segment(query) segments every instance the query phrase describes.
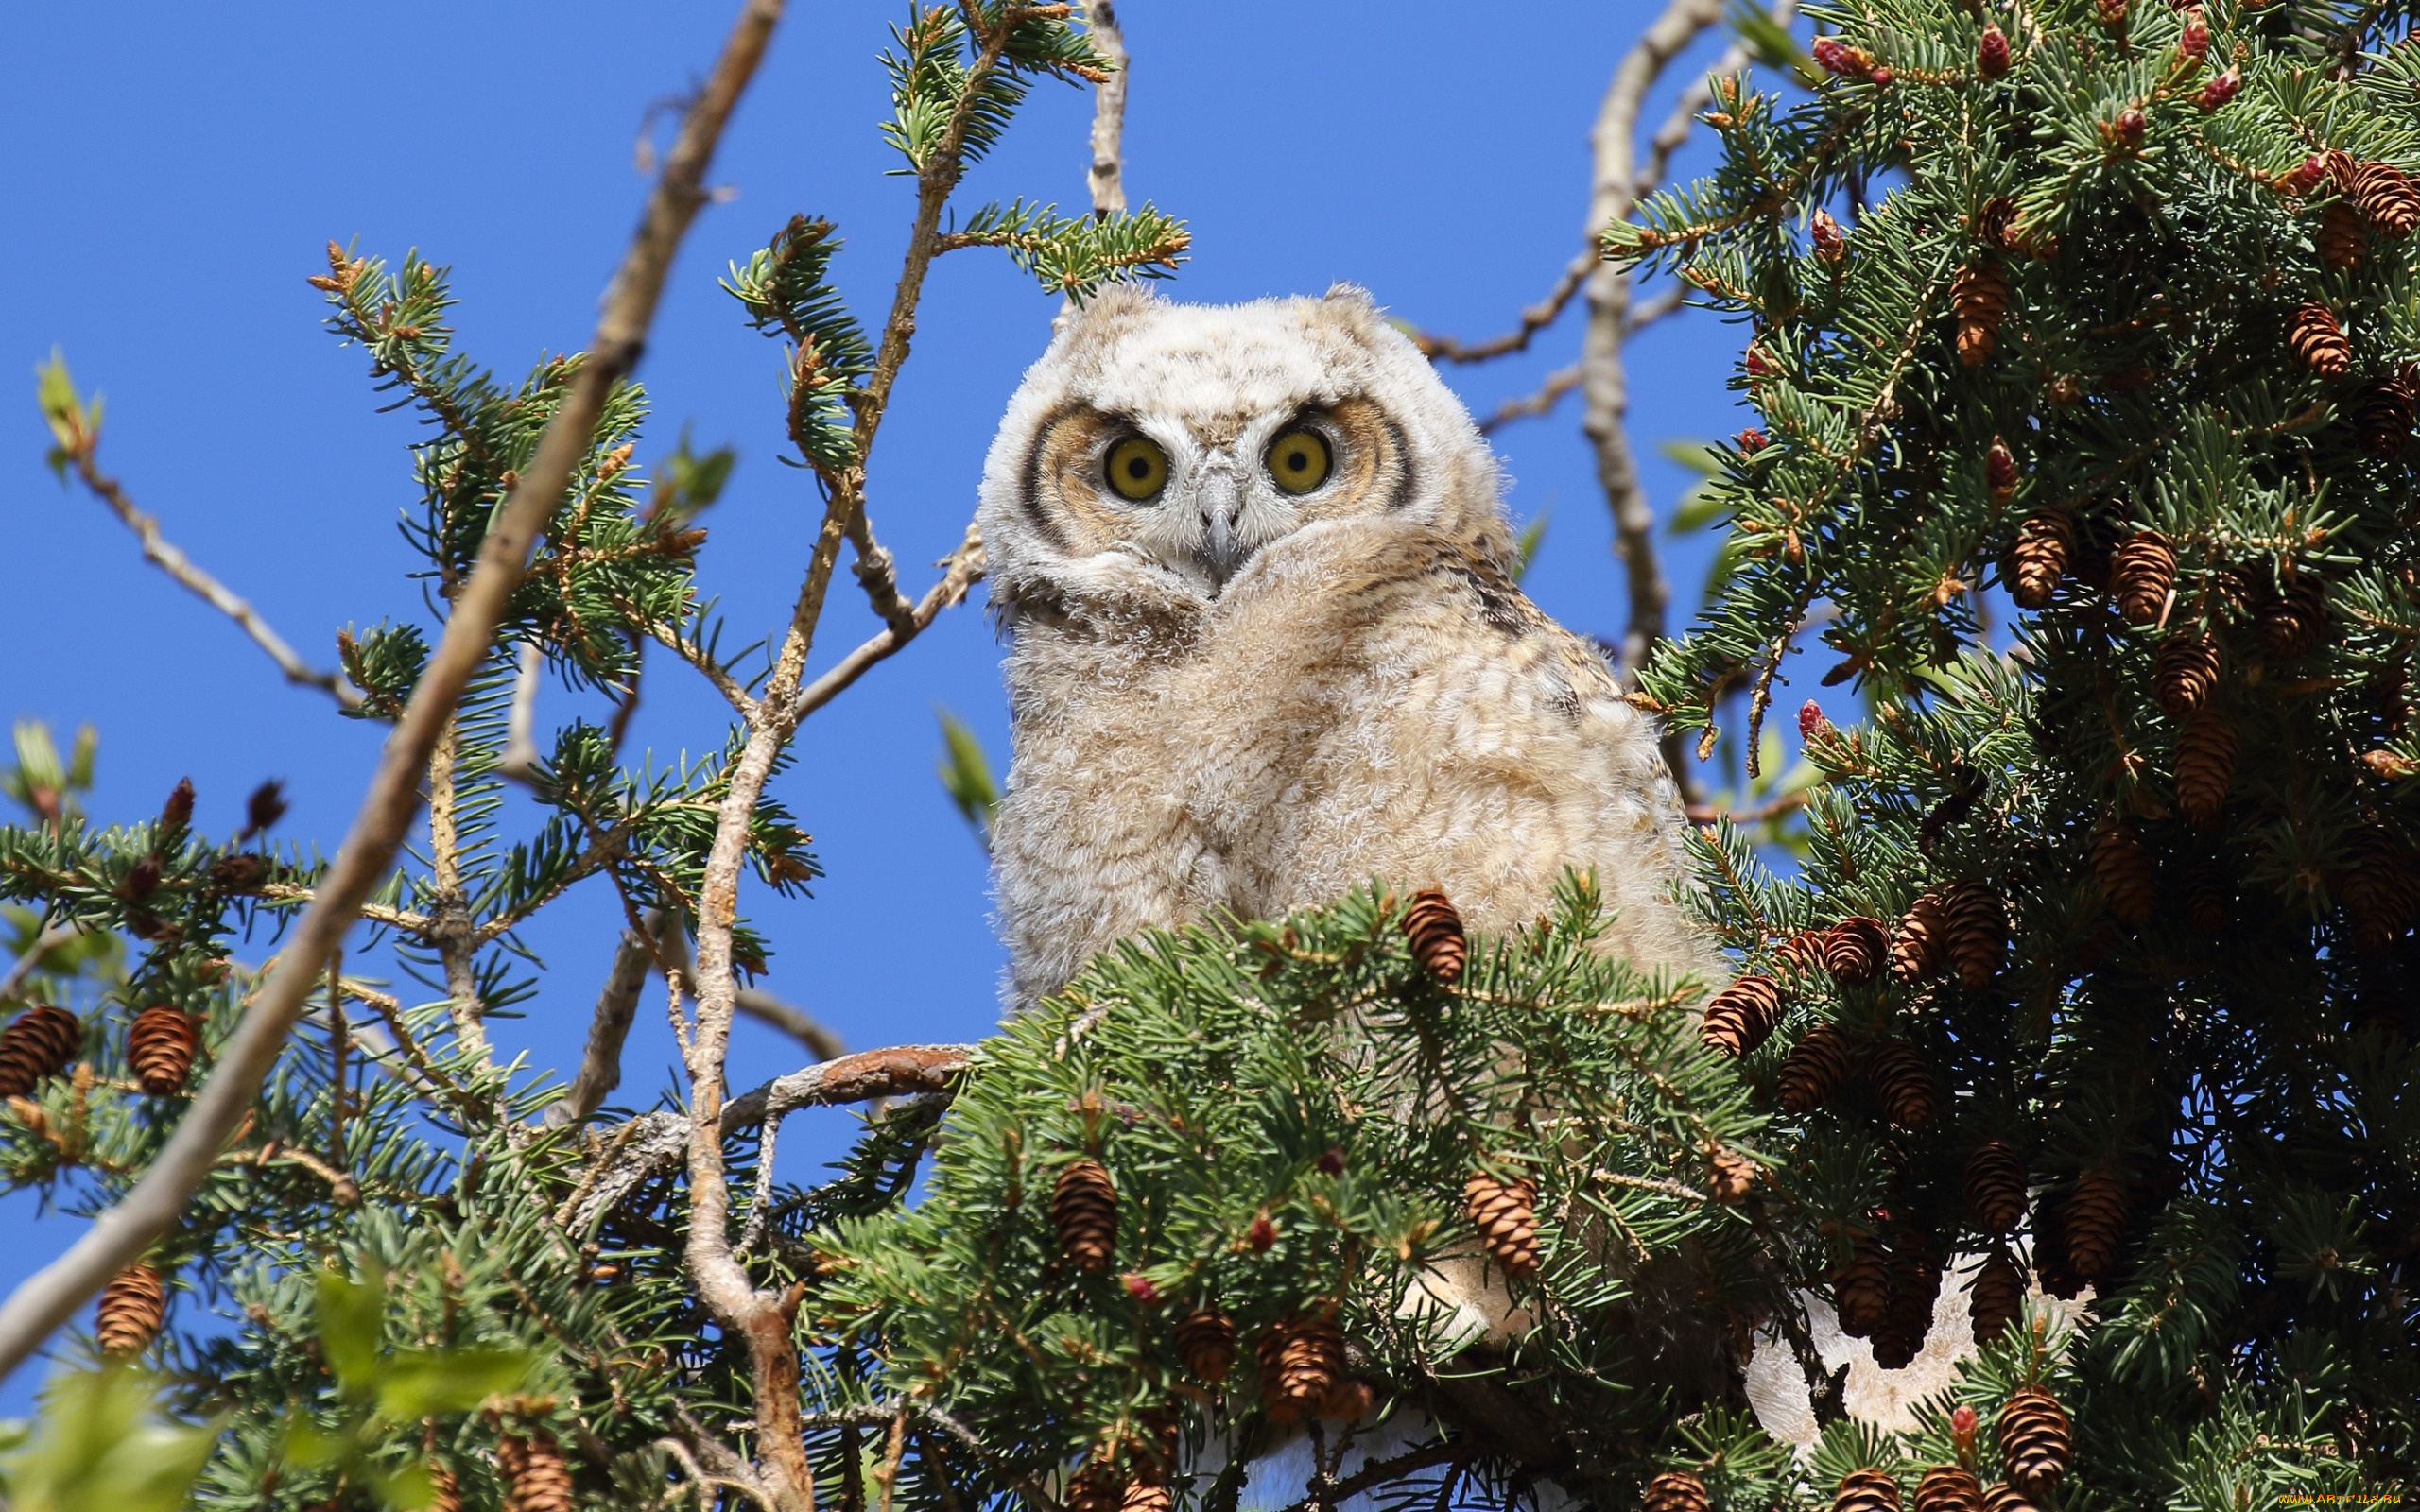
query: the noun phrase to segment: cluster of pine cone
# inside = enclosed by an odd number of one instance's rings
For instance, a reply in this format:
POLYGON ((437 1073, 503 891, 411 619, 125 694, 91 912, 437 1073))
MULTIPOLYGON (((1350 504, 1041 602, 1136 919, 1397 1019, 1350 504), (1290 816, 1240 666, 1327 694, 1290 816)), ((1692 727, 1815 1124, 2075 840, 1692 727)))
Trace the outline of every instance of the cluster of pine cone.
MULTIPOLYGON (((2054 1397, 2036 1385, 2014 1392, 2001 1406, 1998 1432, 2002 1480, 1987 1485, 1975 1473, 1972 1438, 1976 1415, 1962 1406, 1952 1422, 1962 1464, 1929 1466, 1919 1477, 1911 1502, 1915 1512, 2032 1512, 2037 1502, 2049 1497, 2064 1477, 2071 1457, 2071 1431, 2067 1417, 2054 1397)), ((1899 1482, 1887 1470, 1870 1467, 1850 1471, 1837 1483, 1831 1512, 1898 1512, 1903 1505, 1899 1482)), ((1647 1504, 1651 1512, 1703 1512, 1705 1501, 1656 1503, 1651 1486, 1647 1504)))

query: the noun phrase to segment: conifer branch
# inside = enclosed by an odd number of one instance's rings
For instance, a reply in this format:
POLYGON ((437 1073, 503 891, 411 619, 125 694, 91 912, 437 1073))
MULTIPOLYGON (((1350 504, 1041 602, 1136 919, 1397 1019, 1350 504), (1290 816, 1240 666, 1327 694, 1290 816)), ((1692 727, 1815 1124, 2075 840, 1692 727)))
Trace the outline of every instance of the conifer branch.
POLYGON ((693 217, 705 202, 704 176, 730 113, 759 62, 782 8, 781 0, 748 0, 712 74, 691 106, 607 299, 590 352, 481 544, 477 567, 451 606, 446 630, 393 730, 348 838, 277 963, 168 1143, 131 1192, 90 1228, 66 1253, 18 1286, 0 1309, 0 1377, 12 1372, 77 1309, 178 1222, 233 1130, 249 1111, 290 1031, 368 896, 386 874, 419 806, 419 779, 465 687, 487 659, 507 598, 521 581, 530 549, 584 455, 610 392, 636 363, 674 254, 693 217))
POLYGON ((364 696, 337 672, 309 667, 245 598, 231 592, 163 536, 155 518, 136 507, 116 478, 97 469, 97 406, 57 405, 45 395, 45 409, 59 441, 55 459, 72 466, 79 481, 136 536, 143 557, 233 622, 277 664, 288 682, 323 691, 348 711, 360 708, 364 696))

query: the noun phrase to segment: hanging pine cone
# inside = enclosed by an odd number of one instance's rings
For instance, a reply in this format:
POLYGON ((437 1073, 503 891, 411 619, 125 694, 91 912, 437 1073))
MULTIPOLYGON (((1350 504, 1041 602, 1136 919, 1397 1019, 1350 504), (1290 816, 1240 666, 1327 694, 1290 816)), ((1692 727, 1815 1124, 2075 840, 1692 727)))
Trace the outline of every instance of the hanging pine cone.
POLYGON ((1973 1334, 1978 1343, 1988 1343, 1996 1339, 2021 1314, 2024 1296, 2024 1278, 2014 1261, 2005 1252, 1996 1252, 1986 1260, 1969 1283, 1969 1305, 1973 1334))
POLYGON ((1982 1503, 1984 1512, 2039 1512, 2035 1505, 2022 1494, 2005 1483, 1995 1483, 1985 1487, 1982 1503))
POLYGON ((2161 644, 2155 657, 2152 682, 2154 697, 2161 710, 2172 718, 2186 718, 2209 703, 2221 673, 2221 650, 2217 638, 2195 630, 2168 637, 2161 644))
POLYGON ((2322 209, 2314 238, 2317 249, 2325 264, 2331 269, 2343 272, 2357 267, 2365 254, 2367 238, 2364 218, 2355 206, 2341 198, 2330 202, 2322 209))
POLYGON ((1655 1476, 1648 1483, 1642 1502, 1642 1512, 1710 1512, 1711 1501, 1707 1488, 1697 1476, 1684 1471, 1666 1471, 1655 1476))
POLYGON ((1890 1259, 1876 1238, 1861 1232, 1854 1237, 1851 1259, 1835 1278, 1834 1295, 1841 1330, 1850 1337, 1870 1337, 1887 1319, 1891 1296, 1890 1259))
POLYGON ((1177 1323, 1174 1341, 1180 1358, 1187 1371, 1197 1379, 1212 1385, 1223 1383, 1231 1371, 1236 1354, 1236 1332, 1232 1318, 1216 1308, 1200 1308, 1177 1323))
POLYGON ((2055 1489, 2070 1459, 2070 1427, 2067 1416, 2055 1399, 2040 1389, 2028 1389, 2012 1396, 2001 1411, 1998 1431, 1999 1447, 2009 1482, 2027 1496, 2043 1496, 2055 1489))
POLYGON ((1778 1071, 1775 1087, 1782 1108, 1796 1115, 1809 1112, 1824 1104, 1846 1079, 1854 1065, 1855 1045, 1848 1035, 1833 1024, 1825 1023, 1815 1026, 1790 1049, 1778 1071))
POLYGON ((2108 820, 2097 829, 2088 845, 2089 861, 2110 912, 2126 924, 2139 927, 2150 922, 2157 901, 2157 875, 2153 858, 2132 825, 2121 820, 2108 820))
POLYGON ((1882 1105, 1887 1119, 1894 1126, 1911 1131, 1930 1123, 1937 1100, 1937 1088, 1931 1069, 1922 1054, 1904 1040, 1886 1040, 1876 1044, 1871 1053, 1866 1076, 1882 1105))
POLYGON ((2187 920, 2197 933, 2214 938, 2224 935, 2234 920, 2235 898, 2232 884, 2223 868, 2211 861, 2196 861, 2182 868, 2179 889, 2187 920))
POLYGON ((1315 1414, 1346 1374, 1342 1335, 1335 1320, 1319 1315, 1297 1314, 1277 1323, 1264 1333, 1257 1348, 1265 1405, 1285 1422, 1315 1414))
POLYGON ((1412 954, 1422 967, 1440 981, 1453 982, 1461 974, 1467 955, 1467 941, 1462 922, 1457 910, 1442 890, 1431 888, 1417 892, 1404 917, 1403 927, 1412 954))
POLYGON ((2288 345, 2298 362, 2323 378, 2341 378, 2350 371, 2352 357, 2351 347, 2335 315, 2321 303, 2306 303, 2297 309, 2288 328, 2288 345))
POLYGON ((1822 956, 1824 966, 1835 981, 1845 987, 1861 986, 1874 980, 1889 955, 1890 938, 1880 921, 1865 916, 1853 916, 1835 924, 1823 935, 1822 956))
POLYGON ((1902 1503, 1898 1485, 1891 1476, 1877 1469, 1866 1469, 1853 1471, 1839 1482, 1831 1512, 1899 1512, 1902 1503))
POLYGON ((505 1484, 504 1512, 573 1512, 576 1503, 570 1469, 553 1435, 541 1432, 526 1437, 509 1433, 500 1436, 496 1448, 496 1462, 505 1484))
POLYGON ((129 1031, 128 1055, 136 1080, 146 1093, 154 1096, 169 1096, 184 1089, 199 1037, 194 1018, 171 1005, 154 1004, 137 1014, 129 1031))
POLYGON ((1961 269, 1952 282, 1951 296, 1957 320, 1956 347, 1961 363, 1974 368, 1985 362, 1996 346, 1997 332, 2005 318, 2009 301, 2009 285, 1996 260, 1988 258, 1961 269))
POLYGON ((2208 707, 2188 721, 2177 744, 2174 779, 2178 808, 2194 827, 2205 831, 2215 831, 2221 821, 2236 772, 2238 747, 2236 730, 2221 710, 2208 707))
POLYGON ((1917 982, 1937 973, 1944 962, 1946 923, 1942 896, 1936 891, 1919 895, 1893 931, 1892 949, 1892 975, 1900 982, 1917 982))
POLYGON ((1823 966, 1823 953, 1825 931, 1810 929, 1797 932, 1781 942, 1775 949, 1776 955, 1792 971, 1804 971, 1823 966))
POLYGON ((1762 1169, 1752 1157, 1718 1144, 1708 1151, 1709 1173, 1708 1183, 1709 1194, 1719 1202, 1733 1206, 1744 1200, 1762 1176, 1762 1169))
POLYGON ((2351 404, 2351 419, 2360 437, 2363 449, 2372 455, 2386 461, 2399 457, 2411 433, 2415 419, 2415 391, 2408 378, 2399 374, 2366 384, 2351 404))
POLYGON ((2352 196, 2361 215, 2383 235, 2393 239, 2407 237, 2420 222, 2420 191, 2403 171, 2386 163, 2369 162, 2357 164, 2351 178, 2352 196))
POLYGON ((2346 864, 2336 889, 2352 929, 2357 949, 2369 953, 2380 952, 2411 929, 2420 913, 2420 876, 2408 848, 2381 829, 2367 827, 2352 834, 2345 847, 2346 864))
POLYGON ((458 1477, 452 1469, 435 1460, 429 1460, 424 1466, 430 1487, 430 1503, 425 1512, 461 1512, 461 1501, 458 1477))
POLYGON ((2127 1212, 2127 1194, 2124 1185, 2111 1171, 2097 1167, 2081 1174, 2063 1205, 2066 1261, 2075 1273, 2088 1282, 2105 1279, 2115 1263, 2127 1212))
POLYGON ((26 1096, 42 1081, 63 1072, 83 1043, 83 1025, 76 1016, 52 1005, 37 1004, 26 1009, 0 1030, 0 1098, 26 1096))
POLYGON ((1080 1272, 1105 1273, 1114 1259, 1117 1228, 1117 1195, 1108 1171, 1097 1160, 1083 1158, 1065 1166, 1056 1181, 1049 1210, 1061 1248, 1080 1272))
POLYGON ((2111 591, 2121 617, 2132 626, 2149 626, 2163 616, 2175 577, 2176 558, 2172 545, 2163 534, 2151 530, 2136 530, 2118 546, 2111 558, 2111 591))
POLYGON ((1703 1042, 1727 1056, 1739 1057, 1752 1052, 1763 1043, 1780 1021, 1783 1005, 1779 986, 1770 977, 1753 973, 1735 980, 1709 1002, 1700 1030, 1703 1042))
POLYGON ((1069 1479, 1063 1493, 1063 1501, 1068 1512, 1122 1512, 1126 1488, 1113 1462, 1105 1458, 1089 1457, 1069 1479))
POLYGON ((2032 514, 2019 524, 2011 554, 2007 580, 2013 599, 2023 609, 2037 610, 2048 607, 2066 572, 2074 542, 2074 528, 2070 517, 2063 511, 2051 510, 2032 514))
POLYGON ((2291 581, 2258 594, 2255 615, 2256 630, 2266 654, 2281 662, 2298 659, 2317 646, 2325 631, 2326 621, 2326 596, 2324 587, 2309 574, 2297 574, 2291 581))
POLYGON ((1918 1259, 1901 1255, 1893 1265, 1891 1296, 1882 1324, 1876 1331, 1872 1339, 1874 1358, 1880 1368, 1893 1370, 1905 1368, 1920 1353, 1929 1331, 1934 1299, 1939 1286, 1938 1275, 1918 1259))
POLYGON ((98 1301, 95 1318, 95 1339, 104 1355, 129 1356, 140 1353, 156 1338, 164 1323, 167 1301, 166 1279, 161 1271, 147 1263, 138 1263, 118 1273, 104 1288, 98 1301))
POLYGON ((2034 1276, 2045 1293, 2064 1300, 2075 1300, 2087 1282, 2069 1262, 2063 1204, 2048 1200, 2034 1212, 2032 1258, 2034 1276))
POLYGON ((1138 1479, 1126 1484, 1118 1503, 1118 1512, 1169 1512, 1173 1505, 1173 1490, 1165 1484, 1138 1479))
POLYGON ((1536 1229, 1536 1185, 1525 1177, 1506 1182, 1485 1171, 1476 1171, 1466 1179, 1465 1211, 1508 1280, 1524 1282, 1535 1277, 1540 1259, 1536 1229))
POLYGON ((2005 908, 1997 893, 1982 881, 1969 881, 1954 889, 1945 902, 1944 948, 1962 986, 1972 991, 1987 988, 2004 965, 2008 941, 2008 923, 2005 908))
POLYGON ((1972 1472, 1955 1466, 1932 1466, 1920 1478, 1913 1496, 1913 1512, 1983 1512, 1982 1486, 1972 1472))
POLYGON ((2016 1151, 2004 1141, 1991 1140, 1979 1146, 1965 1164, 1961 1193, 1967 1210, 1980 1232, 1996 1235, 2012 1234, 2024 1218, 2027 1203, 2027 1170, 2016 1151))

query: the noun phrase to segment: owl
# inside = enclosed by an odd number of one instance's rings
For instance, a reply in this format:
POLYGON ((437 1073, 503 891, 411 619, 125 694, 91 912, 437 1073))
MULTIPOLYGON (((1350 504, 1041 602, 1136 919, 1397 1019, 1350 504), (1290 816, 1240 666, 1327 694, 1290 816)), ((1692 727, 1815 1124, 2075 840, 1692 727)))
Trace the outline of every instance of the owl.
POLYGON ((1445 889, 1473 927, 1504 932, 1544 912, 1565 868, 1591 868, 1616 914, 1609 952, 1714 980, 1720 968, 1673 902, 1684 814, 1651 720, 1627 702, 1595 646, 1552 622, 1517 589, 1498 466, 1464 408, 1362 290, 1340 285, 1323 296, 1201 307, 1113 287, 1068 321, 1015 393, 984 466, 979 512, 995 610, 1008 635, 1013 758, 992 835, 1011 1007, 1048 994, 1120 936, 1221 914, 1264 919, 1331 902, 1371 879, 1445 889))

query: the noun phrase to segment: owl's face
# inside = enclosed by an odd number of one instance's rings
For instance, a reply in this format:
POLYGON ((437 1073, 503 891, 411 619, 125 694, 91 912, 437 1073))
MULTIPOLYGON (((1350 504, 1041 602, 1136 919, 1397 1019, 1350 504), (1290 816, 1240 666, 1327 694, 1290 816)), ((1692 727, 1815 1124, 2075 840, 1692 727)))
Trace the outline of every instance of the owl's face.
POLYGON ((1306 528, 1365 517, 1443 528, 1501 554, 1495 465, 1462 408, 1414 349, 1357 290, 1226 307, 1173 305, 1129 289, 1111 289, 1075 318, 1024 381, 986 464, 981 515, 1000 602, 1046 587, 1100 593, 1141 583, 1200 600, 1215 599, 1264 552, 1306 528))

